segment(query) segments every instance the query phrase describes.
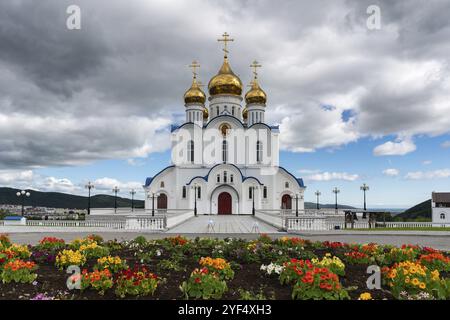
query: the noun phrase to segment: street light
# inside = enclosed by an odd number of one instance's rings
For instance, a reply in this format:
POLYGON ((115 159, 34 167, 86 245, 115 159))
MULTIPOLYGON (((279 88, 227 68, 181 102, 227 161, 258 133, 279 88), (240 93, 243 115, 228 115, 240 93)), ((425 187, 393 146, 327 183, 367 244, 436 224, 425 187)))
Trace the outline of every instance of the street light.
POLYGON ((367 210, 366 205, 366 191, 370 190, 369 189, 369 186, 364 183, 363 184, 360 188, 363 192, 364 196, 364 208, 363 219, 367 218, 366 217, 366 213, 365 211, 367 210))
POLYGON ((131 189, 130 193, 132 198, 131 201, 132 212, 134 212, 134 196, 136 193, 135 189, 131 189))
POLYGON ((332 191, 335 195, 335 209, 337 213, 338 207, 337 194, 341 192, 340 191, 336 186, 332 191))
POLYGON ((117 193, 121 190, 116 186, 111 190, 113 191, 115 195, 114 199, 114 203, 115 213, 117 212, 117 193))
POLYGON ((250 186, 250 187, 252 191, 252 215, 255 216, 255 189, 256 189, 255 185, 254 185, 250 186))
POLYGON ((197 191, 199 187, 196 183, 192 186, 191 187, 194 191, 194 214, 197 218, 197 201, 198 191, 197 191))
POLYGON ((296 217, 298 217, 298 202, 299 196, 300 195, 296 194, 296 217))
POLYGON ((319 207, 319 198, 321 194, 321 193, 318 189, 315 193, 315 194, 317 198, 317 210, 321 209, 319 207))
POLYGON ((21 213, 23 217, 24 215, 24 202, 26 197, 30 197, 30 192, 27 192, 24 190, 21 191, 16 193, 16 195, 20 198, 21 196, 21 203, 22 201, 21 208, 21 213))
POLYGON ((151 196, 152 197, 147 197, 152 199, 152 216, 154 216, 155 210, 154 206, 154 202, 155 198, 159 197, 159 193, 153 193, 152 191, 151 196))
POLYGON ((94 185, 89 181, 85 186, 86 189, 88 189, 88 215, 90 215, 90 209, 91 205, 90 201, 91 193, 91 189, 95 188, 94 187, 94 185))

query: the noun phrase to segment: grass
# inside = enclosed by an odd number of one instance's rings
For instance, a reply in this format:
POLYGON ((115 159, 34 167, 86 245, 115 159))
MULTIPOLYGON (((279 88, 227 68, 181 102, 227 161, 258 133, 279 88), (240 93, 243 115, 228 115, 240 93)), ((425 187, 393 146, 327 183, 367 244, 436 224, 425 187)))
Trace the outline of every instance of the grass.
POLYGON ((349 228, 343 230, 363 231, 450 231, 450 227, 421 227, 415 228, 411 227, 393 228, 385 228, 381 227, 383 228, 373 228, 369 229, 357 228, 353 229, 349 228))

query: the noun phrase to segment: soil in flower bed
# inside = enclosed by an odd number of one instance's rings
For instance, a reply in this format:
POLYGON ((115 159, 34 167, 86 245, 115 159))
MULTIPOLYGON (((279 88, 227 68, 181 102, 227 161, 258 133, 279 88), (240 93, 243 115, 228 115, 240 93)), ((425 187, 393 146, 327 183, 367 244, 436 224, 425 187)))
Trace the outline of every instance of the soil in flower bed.
MULTIPOLYGON (((0 284, 0 299, 29 299, 34 297, 39 293, 43 293, 47 296, 65 299, 118 299, 114 293, 114 289, 109 290, 102 296, 96 291, 88 289, 82 292, 78 290, 69 291, 66 286, 67 279, 70 275, 58 269, 51 263, 39 263, 38 276, 34 284, 0 284)), ((278 277, 265 275, 260 269, 262 263, 244 263, 235 259, 234 264, 235 278, 227 282, 228 290, 222 299, 239 299, 241 295, 240 290, 244 289, 255 294, 262 293, 268 299, 286 300, 291 299, 292 287, 288 285, 281 285, 278 277)), ((127 297, 127 299, 185 299, 179 287, 181 283, 187 279, 192 271, 199 266, 198 260, 189 254, 185 254, 181 264, 184 270, 179 271, 171 271, 158 270, 158 262, 164 259, 171 259, 170 255, 163 251, 161 256, 152 258, 151 262, 145 263, 151 271, 165 279, 159 285, 154 295, 145 297, 127 297)), ((346 276, 340 277, 343 288, 354 287, 348 292, 352 299, 357 299, 361 293, 367 291, 366 281, 369 275, 366 273, 367 265, 358 265, 346 264, 346 276)), ((134 250, 126 249, 114 250, 111 255, 117 255, 127 261, 128 265, 132 267, 136 264, 142 264, 134 255, 134 250)), ((373 298, 378 299, 392 299, 391 293, 387 290, 371 290, 373 298)), ((309 249, 320 257, 327 253, 340 255, 340 249, 309 249)), ((86 268, 91 271, 97 259, 90 259, 82 269, 86 268)))

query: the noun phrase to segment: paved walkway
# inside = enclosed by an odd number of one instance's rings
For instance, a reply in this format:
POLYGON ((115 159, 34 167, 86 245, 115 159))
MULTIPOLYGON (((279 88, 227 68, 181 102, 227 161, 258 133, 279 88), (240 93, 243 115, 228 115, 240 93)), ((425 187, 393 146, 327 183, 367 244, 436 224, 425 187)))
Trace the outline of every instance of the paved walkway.
MULTIPOLYGON (((353 243, 364 243, 373 242, 383 244, 388 244, 398 246, 405 244, 416 244, 431 247, 437 249, 450 251, 450 242, 447 237, 437 236, 424 236, 390 235, 385 235, 381 237, 377 237, 366 235, 310 235, 297 235, 278 233, 268 235, 273 238, 277 238, 283 236, 291 237, 295 236, 316 241, 337 241, 353 243)), ((71 241, 74 239, 84 237, 93 233, 100 235, 106 240, 116 239, 120 241, 133 239, 138 236, 144 236, 148 239, 157 239, 175 235, 174 234, 160 233, 130 232, 100 232, 92 230, 91 232, 54 232, 50 231, 45 233, 10 233, 9 236, 13 242, 23 244, 36 244, 45 236, 52 236, 62 238, 67 241, 71 241)), ((248 239, 255 239, 259 237, 259 234, 252 233, 234 234, 219 233, 221 234, 193 233, 190 234, 182 233, 180 234, 189 238, 202 237, 224 238, 229 237, 248 239)))
POLYGON ((230 234, 261 233, 275 234, 280 233, 276 228, 250 216, 246 215, 212 215, 208 216, 204 215, 199 215, 198 217, 194 217, 183 223, 167 231, 166 234, 170 233, 181 234, 179 233, 188 234, 206 233, 223 234, 223 233, 230 234))

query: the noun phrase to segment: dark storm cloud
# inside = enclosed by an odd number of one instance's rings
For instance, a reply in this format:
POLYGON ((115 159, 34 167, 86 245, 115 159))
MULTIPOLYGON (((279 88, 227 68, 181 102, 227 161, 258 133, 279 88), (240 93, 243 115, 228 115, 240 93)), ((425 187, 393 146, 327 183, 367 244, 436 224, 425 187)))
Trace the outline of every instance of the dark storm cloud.
POLYGON ((184 110, 182 95, 190 84, 191 76, 187 66, 194 58, 201 62, 200 79, 205 85, 220 67, 222 53, 216 40, 225 30, 236 39, 230 46, 230 61, 233 69, 247 85, 251 75, 248 65, 256 58, 264 65, 260 73, 261 84, 268 94, 267 120, 282 124, 281 146, 285 149, 295 151, 312 151, 318 148, 338 147, 367 135, 396 135, 410 138, 417 134, 437 134, 448 132, 450 125, 448 56, 449 44, 448 2, 442 1, 268 1, 205 1, 76 1, 81 9, 81 30, 71 31, 66 28, 66 10, 74 1, 23 1, 0 2, 0 168, 31 168, 39 166, 72 165, 101 159, 138 157, 168 148, 167 125, 183 118, 184 110), (371 31, 366 28, 366 8, 372 4, 379 4, 382 16, 382 29, 371 31), (351 110, 354 116, 346 122, 341 115, 344 110, 351 110), (334 106, 324 110, 323 105, 334 106))

